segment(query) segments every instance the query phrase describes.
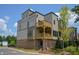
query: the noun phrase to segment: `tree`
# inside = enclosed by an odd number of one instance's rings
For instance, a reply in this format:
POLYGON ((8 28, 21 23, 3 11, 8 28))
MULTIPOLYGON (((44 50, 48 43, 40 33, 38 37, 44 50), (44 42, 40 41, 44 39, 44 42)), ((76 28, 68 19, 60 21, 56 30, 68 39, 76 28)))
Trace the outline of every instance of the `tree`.
POLYGON ((11 37, 10 45, 11 45, 15 46, 16 44, 16 37, 14 36, 11 37))
POLYGON ((16 37, 14 36, 10 36, 10 35, 6 37, 7 41, 8 41, 8 45, 11 46, 15 46, 16 44, 16 37))
POLYGON ((0 43, 2 40, 2 36, 0 36, 0 43))
POLYGON ((9 34, 6 38, 6 39, 8 42, 8 44, 10 44, 11 36, 9 34))
POLYGON ((0 45, 2 45, 2 36, 0 36, 0 45))
MULTIPOLYGON (((76 5, 75 7, 71 9, 72 12, 76 12, 74 13, 78 15, 75 21, 75 23, 79 21, 79 5, 76 5)), ((78 44, 77 35, 76 38, 76 48, 78 51, 78 44)))
POLYGON ((64 49, 64 42, 68 40, 70 36, 70 31, 72 31, 68 28, 68 24, 69 14, 68 10, 69 11, 68 7, 64 6, 65 7, 61 8, 60 13, 60 22, 59 20, 60 24, 59 31, 61 32, 61 36, 60 39, 63 39, 63 45, 62 43, 64 49))
POLYGON ((2 36, 2 41, 6 41, 6 37, 4 36, 2 36))
POLYGON ((76 5, 75 7, 71 9, 71 11, 76 13, 78 16, 75 21, 75 23, 79 21, 79 5, 76 5))

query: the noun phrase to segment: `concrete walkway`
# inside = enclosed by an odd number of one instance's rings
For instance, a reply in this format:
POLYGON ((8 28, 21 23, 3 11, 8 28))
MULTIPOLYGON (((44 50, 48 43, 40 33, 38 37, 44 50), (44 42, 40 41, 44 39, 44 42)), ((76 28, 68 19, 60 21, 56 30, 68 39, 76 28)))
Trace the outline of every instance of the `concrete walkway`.
POLYGON ((26 54, 31 55, 47 55, 49 54, 40 53, 37 51, 30 50, 24 49, 25 50, 16 48, 10 48, 9 46, 9 49, 19 51, 26 54))

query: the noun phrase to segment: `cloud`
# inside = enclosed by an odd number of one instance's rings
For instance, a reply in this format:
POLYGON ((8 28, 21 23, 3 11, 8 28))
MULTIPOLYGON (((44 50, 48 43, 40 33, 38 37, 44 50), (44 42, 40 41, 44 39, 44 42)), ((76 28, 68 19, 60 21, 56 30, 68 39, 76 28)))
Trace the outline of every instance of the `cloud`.
POLYGON ((0 29, 4 31, 7 29, 7 25, 5 20, 4 19, 0 19, 0 29))
POLYGON ((7 25, 7 21, 11 18, 9 16, 5 16, 2 18, 0 18, 0 29, 4 31, 6 31, 8 26, 7 25))
POLYGON ((8 21, 10 18, 9 16, 4 16, 4 20, 8 21))
POLYGON ((17 22, 15 22, 14 25, 15 29, 17 26, 17 22))
MULTIPOLYGON (((70 16, 69 17, 68 26, 71 27, 76 27, 77 29, 78 34, 79 32, 79 22, 75 23, 74 22, 76 19, 78 15, 70 11, 69 12, 70 16)), ((56 13, 55 14, 59 16, 60 19, 60 13, 58 12, 56 13)))
MULTIPOLYGON (((14 23, 14 28, 17 29, 17 22, 14 23)), ((17 35, 16 31, 14 34, 13 32, 14 36, 18 36, 17 35)))
POLYGON ((14 36, 17 36, 17 33, 15 31, 14 36))
POLYGON ((0 18, 0 22, 5 23, 5 20, 0 18))
POLYGON ((69 20, 69 26, 73 26, 74 28, 75 23, 74 23, 77 17, 77 15, 75 14, 71 14, 69 20))
POLYGON ((10 28, 8 28, 7 22, 8 24, 8 20, 11 18, 9 16, 5 16, 2 18, 0 18, 0 34, 3 35, 7 36, 8 35, 14 35, 14 34, 10 28))
MULTIPOLYGON (((74 26, 76 24, 74 22, 77 16, 76 14, 70 11, 68 11, 69 13, 69 17, 68 26, 74 26)), ((58 12, 54 14, 58 15, 59 19, 60 17, 60 13, 58 12)))

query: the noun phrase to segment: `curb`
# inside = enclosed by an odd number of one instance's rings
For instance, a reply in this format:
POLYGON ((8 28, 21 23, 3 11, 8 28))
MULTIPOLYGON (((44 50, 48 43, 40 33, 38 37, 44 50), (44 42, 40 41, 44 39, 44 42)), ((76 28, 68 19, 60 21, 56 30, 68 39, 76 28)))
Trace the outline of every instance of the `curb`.
POLYGON ((22 50, 16 49, 17 48, 6 47, 9 49, 18 51, 29 55, 29 54, 40 55, 45 55, 43 53, 39 53, 29 52, 28 51, 26 52, 22 50))

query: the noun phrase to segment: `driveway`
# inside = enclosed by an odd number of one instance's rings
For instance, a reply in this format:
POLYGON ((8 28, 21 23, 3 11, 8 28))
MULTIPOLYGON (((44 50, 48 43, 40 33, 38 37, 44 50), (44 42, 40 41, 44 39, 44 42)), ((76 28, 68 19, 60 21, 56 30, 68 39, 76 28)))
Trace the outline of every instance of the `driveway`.
POLYGON ((22 51, 17 50, 13 48, 5 47, 0 47, 0 55, 27 55, 29 54, 22 51))
POLYGON ((27 51, 19 50, 15 48, 5 47, 0 47, 0 55, 44 55, 41 53, 31 51, 27 51))

